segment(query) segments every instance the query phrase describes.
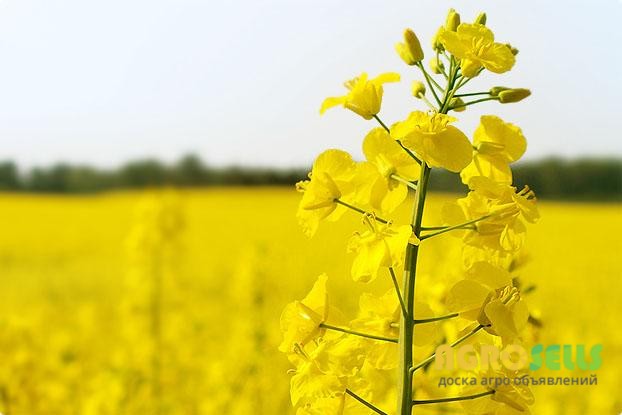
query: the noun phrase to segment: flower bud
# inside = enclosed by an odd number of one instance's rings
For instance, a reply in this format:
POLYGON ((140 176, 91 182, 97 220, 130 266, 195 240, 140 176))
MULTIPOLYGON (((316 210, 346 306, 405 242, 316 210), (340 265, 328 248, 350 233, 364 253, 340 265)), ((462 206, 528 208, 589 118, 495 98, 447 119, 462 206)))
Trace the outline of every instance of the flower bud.
POLYGON ((457 112, 461 112, 465 110, 467 106, 464 106, 464 102, 461 98, 457 97, 459 98, 452 98, 450 102, 450 108, 455 111, 457 112))
POLYGON ((410 65, 414 65, 422 60, 424 56, 419 40, 415 34, 411 29, 406 29, 404 32, 404 43, 397 43, 395 47, 397 52, 401 58, 406 64, 410 65))
POLYGON ((476 24, 486 25, 487 18, 486 13, 482 12, 476 17, 476 18, 474 22, 476 24))
POLYGON ((489 92, 491 96, 498 96, 500 92, 511 89, 506 87, 500 86, 495 86, 490 89, 489 92))
POLYGON ((507 43, 506 46, 510 49, 511 53, 515 56, 519 53, 519 50, 511 45, 512 44, 507 43))
POLYGON ((444 51, 444 47, 440 41, 440 36, 445 30, 445 29, 442 25, 438 30, 434 37, 432 39, 432 49, 437 52, 439 52, 439 53, 444 51))
POLYGON ((418 81, 414 81, 412 84, 412 88, 411 88, 413 96, 417 98, 420 98, 424 96, 426 91, 426 87, 425 86, 422 82, 418 81))
POLYGON ((453 31, 455 32, 460 24, 460 15, 453 8, 449 10, 446 21, 445 25, 445 29, 449 31, 453 31))
POLYGON ((432 72, 436 74, 439 74, 443 73, 444 69, 444 64, 439 58, 435 57, 430 60, 429 65, 432 72))
POLYGON ((509 89, 502 91, 498 94, 499 100, 502 103, 513 103, 518 102, 531 95, 531 91, 529 89, 521 88, 517 88, 513 89, 509 89))

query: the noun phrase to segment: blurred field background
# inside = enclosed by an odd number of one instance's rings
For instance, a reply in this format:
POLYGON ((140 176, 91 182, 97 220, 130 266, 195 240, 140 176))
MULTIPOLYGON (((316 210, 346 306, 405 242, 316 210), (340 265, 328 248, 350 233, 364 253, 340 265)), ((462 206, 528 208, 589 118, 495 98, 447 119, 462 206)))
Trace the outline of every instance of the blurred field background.
MULTIPOLYGON (((352 283, 346 243, 360 219, 348 214, 339 223, 324 224, 312 240, 305 238, 294 217, 299 197, 292 184, 304 177, 314 157, 326 148, 342 148, 361 160, 360 141, 372 126, 344 110, 318 117, 321 100, 340 91, 342 82, 360 73, 402 72, 403 83, 386 87, 381 115, 390 123, 423 106, 412 98, 409 85, 414 78, 392 48, 406 26, 414 28, 426 49, 450 7, 458 8, 466 22, 485 10, 498 40, 520 48, 515 71, 502 77, 476 78, 469 86, 486 90, 495 85, 531 88, 533 95, 515 106, 484 102, 480 109, 459 114, 459 126, 470 136, 481 114, 494 113, 522 127, 529 143, 526 158, 515 167, 515 184, 532 186, 538 196, 542 220, 529 228, 518 274, 532 289, 527 298, 532 314, 542 325, 534 330, 533 343, 604 345, 598 386, 537 386, 533 415, 601 415, 621 413, 622 333, 619 328, 622 263, 622 148, 617 124, 621 86, 614 68, 622 66, 619 2, 570 0, 545 2, 401 0, 384 4, 361 0, 355 5, 332 1, 236 0, 227 2, 186 0, 82 1, 0 0, 0 379, 0 415, 163 415, 294 414, 289 397, 289 362, 276 348, 280 341, 279 316, 286 303, 302 298, 320 273, 328 273, 331 300, 349 316, 354 316, 360 292, 384 293, 390 282, 380 278, 370 286, 352 283)), ((460 278, 459 244, 450 234, 426 242, 417 294, 425 297, 437 278, 460 278)), ((443 202, 466 194, 456 175, 434 173, 425 223, 436 225, 443 202)), ((459 413, 459 404, 448 404, 441 413, 459 413)), ((553 376, 590 376, 575 371, 549 374, 553 376)), ((423 406, 416 414, 439 413, 423 406)))
MULTIPOLYGON (((222 414, 237 413, 292 414, 288 396, 288 362, 276 349, 280 339, 278 321, 283 305, 295 298, 302 298, 318 274, 329 272, 331 298, 345 311, 353 314, 360 291, 380 292, 388 288, 386 280, 365 287, 351 282, 345 242, 359 221, 353 214, 337 224, 324 226, 313 240, 303 236, 294 217, 298 196, 291 187, 158 189, 75 196, 4 194, 0 195, 0 278, 0 412, 7 414, 222 414)), ((619 373, 622 344, 617 318, 620 309, 617 289, 622 270, 620 259, 622 226, 620 204, 542 201, 542 221, 529 229, 525 265, 520 270, 521 279, 537 287, 527 300, 543 324, 536 341, 553 344, 578 343, 604 343, 603 362, 597 387, 542 386, 535 389, 537 400, 533 414, 605 414, 620 411, 619 373)), ((422 281, 432 281, 437 273, 456 273, 457 242, 449 235, 425 246, 422 281)), ((436 193, 430 200, 426 221, 433 223, 439 206, 454 195, 436 193)))

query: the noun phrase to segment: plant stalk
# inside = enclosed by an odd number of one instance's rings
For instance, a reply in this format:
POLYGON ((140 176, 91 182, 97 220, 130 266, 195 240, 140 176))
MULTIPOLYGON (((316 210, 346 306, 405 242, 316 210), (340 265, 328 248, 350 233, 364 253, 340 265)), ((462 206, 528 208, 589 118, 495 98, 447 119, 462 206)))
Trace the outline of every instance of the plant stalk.
MULTIPOLYGON (((400 378, 398 382, 398 415, 410 415, 412 404, 412 374, 410 370, 413 363, 412 348, 414 332, 414 320, 410 317, 406 318, 402 317, 400 325, 399 346, 399 374, 400 378)), ((408 244, 406 251, 404 278, 402 292, 407 316, 414 316, 415 284, 419 246, 408 244)), ((411 222, 415 236, 419 238, 420 234, 427 189, 431 169, 424 163, 422 167, 416 193, 416 203, 413 212, 413 217, 411 222)))

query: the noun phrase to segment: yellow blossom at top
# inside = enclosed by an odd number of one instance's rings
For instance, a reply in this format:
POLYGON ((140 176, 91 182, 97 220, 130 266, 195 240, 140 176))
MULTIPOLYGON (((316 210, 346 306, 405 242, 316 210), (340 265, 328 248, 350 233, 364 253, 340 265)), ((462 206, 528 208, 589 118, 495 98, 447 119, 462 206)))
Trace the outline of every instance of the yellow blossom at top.
POLYGON ((426 113, 419 110, 411 113, 406 120, 395 124, 391 130, 391 135, 395 140, 400 140, 403 145, 412 150, 431 167, 442 167, 453 172, 458 172, 467 166, 472 161, 472 146, 465 134, 457 128, 451 125, 456 119, 445 114, 435 113, 426 113))
POLYGON ((468 184, 470 179, 477 176, 485 176, 499 183, 512 184, 512 175, 509 164, 519 159, 524 153, 526 149, 526 140, 520 128, 510 123, 505 122, 497 116, 486 115, 481 117, 479 125, 474 134, 473 145, 475 149, 472 162, 460 173, 463 183, 468 184))
POLYGON ((510 48, 505 44, 494 42, 494 35, 492 31, 484 25, 475 23, 473 24, 461 23, 455 32, 446 30, 440 34, 439 39, 446 50, 459 59, 463 75, 470 78, 475 77, 483 66, 491 72, 500 73, 508 71, 512 68, 515 62, 515 58, 510 48))
POLYGON ((380 174, 371 189, 371 200, 372 206, 384 212, 392 212, 407 198, 408 188, 404 181, 414 181, 418 179, 420 172, 419 164, 409 156, 399 144, 382 128, 375 128, 368 133, 363 142, 363 151, 367 160, 375 166, 380 174))
POLYGON ((363 73, 359 76, 349 81, 344 84, 349 91, 346 95, 338 97, 330 97, 324 100, 320 109, 320 114, 322 114, 328 109, 338 105, 342 105, 368 120, 380 112, 383 94, 383 84, 391 82, 397 82, 401 79, 399 74, 390 72, 382 74, 373 79, 368 79, 367 73, 363 73))
POLYGON ((331 149, 324 152, 318 156, 309 175, 310 180, 299 182, 296 189, 304 193, 298 208, 297 217, 305 232, 308 236, 312 236, 316 231, 320 221, 326 217, 336 221, 346 209, 337 205, 336 200, 352 194, 355 190, 350 182, 356 173, 356 164, 348 153, 340 150, 331 149))

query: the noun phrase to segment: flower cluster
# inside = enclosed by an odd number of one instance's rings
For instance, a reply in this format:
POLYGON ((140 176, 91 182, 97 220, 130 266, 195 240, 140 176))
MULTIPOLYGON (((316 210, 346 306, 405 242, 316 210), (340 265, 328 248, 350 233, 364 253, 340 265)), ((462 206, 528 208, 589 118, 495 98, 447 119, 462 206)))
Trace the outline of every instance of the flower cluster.
MULTIPOLYGON (((396 44, 397 55, 408 65, 418 68, 424 78, 412 85, 413 96, 429 107, 427 111, 417 110, 389 126, 380 119, 384 84, 401 80, 397 73, 384 73, 370 80, 366 72, 346 83, 347 95, 325 99, 319 113, 338 105, 379 124, 364 137, 362 147, 366 160, 356 162, 348 153, 333 148, 317 156, 308 179, 296 185, 302 196, 296 216, 305 232, 311 237, 323 220, 335 221, 348 211, 361 217, 363 229, 352 236, 346 250, 355 254, 350 273, 354 281, 367 283, 378 278, 390 278, 394 288, 380 297, 365 293, 359 300, 360 314, 350 321, 328 301, 326 275, 321 275, 305 299, 288 304, 281 317, 283 340, 280 347, 294 365, 291 387, 292 403, 300 414, 387 413, 410 414, 414 405, 456 401, 479 401, 480 405, 464 404, 466 412, 487 413, 526 412, 533 399, 517 399, 531 394, 506 388, 467 391, 455 398, 414 399, 422 394, 435 395, 425 383, 426 373, 421 370, 431 361, 430 350, 443 343, 442 326, 451 323, 465 334, 452 344, 483 336, 508 344, 524 341, 522 334, 529 321, 529 310, 509 266, 524 242, 526 224, 538 221, 535 195, 530 189, 513 187, 511 165, 525 153, 527 143, 520 128, 494 115, 483 115, 471 138, 457 126, 458 119, 450 115, 483 101, 517 102, 531 94, 528 89, 499 87, 480 92, 461 92, 468 82, 485 71, 500 74, 513 69, 518 51, 510 45, 496 42, 492 31, 486 25, 486 14, 480 14, 473 23, 461 23, 459 14, 452 10, 434 38, 430 74, 423 65, 424 53, 416 34, 407 28, 403 41, 396 44), (414 300, 418 257, 429 240, 448 232, 462 239, 464 263, 463 278, 450 285, 439 281, 435 306, 414 300), (467 196, 438 208, 445 223, 437 226, 422 225, 430 174, 434 167, 456 173, 469 190, 467 196), (401 224, 387 218, 409 200, 409 194, 414 194, 412 222, 401 224)), ((506 378, 519 375, 504 372, 506 378)))

